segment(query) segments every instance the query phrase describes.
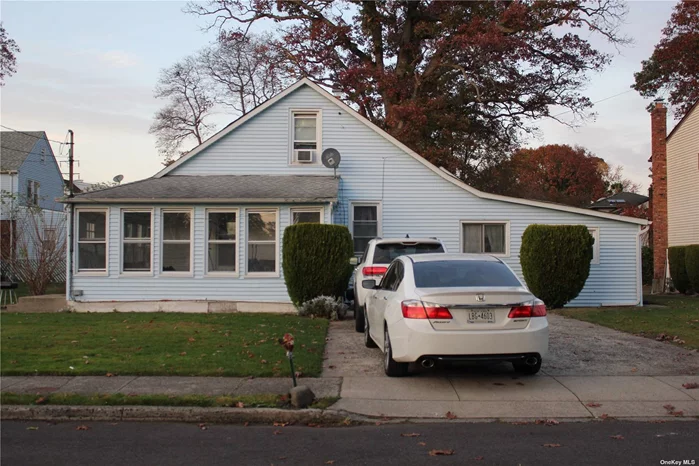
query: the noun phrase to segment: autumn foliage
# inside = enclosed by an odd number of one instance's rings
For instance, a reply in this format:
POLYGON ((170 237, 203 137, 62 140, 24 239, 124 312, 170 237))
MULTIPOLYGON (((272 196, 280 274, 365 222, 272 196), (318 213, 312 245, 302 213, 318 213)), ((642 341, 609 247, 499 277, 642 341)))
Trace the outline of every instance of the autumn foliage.
POLYGON ((669 102, 676 107, 675 114, 682 117, 699 99, 699 2, 684 0, 677 4, 666 28, 662 30, 663 35, 650 58, 642 62, 642 70, 635 74, 635 83, 632 87, 645 97, 656 97, 660 91, 669 91, 669 102))
POLYGON ((589 39, 596 35, 616 44, 625 42, 616 29, 626 11, 621 0, 542 0, 534 2, 495 1, 388 1, 310 0, 288 1, 266 0, 211 0, 205 3, 191 2, 187 8, 189 12, 209 19, 209 24, 231 40, 240 40, 257 27, 268 27, 276 32, 269 40, 269 46, 279 58, 278 72, 294 78, 305 77, 342 93, 342 99, 372 121, 437 165, 443 166, 464 179, 504 157, 519 145, 521 135, 534 129, 534 120, 549 117, 551 105, 563 107, 577 113, 584 113, 592 104, 581 92, 588 73, 602 70, 609 62, 610 56, 594 48, 589 39))

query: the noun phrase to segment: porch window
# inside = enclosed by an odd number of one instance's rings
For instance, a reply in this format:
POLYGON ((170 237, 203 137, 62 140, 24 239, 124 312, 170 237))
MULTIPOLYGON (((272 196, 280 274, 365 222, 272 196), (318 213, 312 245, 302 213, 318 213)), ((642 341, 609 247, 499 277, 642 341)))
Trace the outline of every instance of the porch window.
POLYGON ((122 271, 127 272, 151 272, 151 266, 152 219, 152 211, 124 211, 123 216, 122 264, 122 271))
POLYGON ((77 210, 77 223, 78 227, 77 242, 77 255, 76 262, 78 271, 90 271, 105 272, 107 263, 106 258, 106 234, 107 212, 103 210, 99 211, 93 210, 77 210))
POLYGON ((163 211, 162 218, 162 272, 191 272, 191 240, 192 216, 191 211, 163 211))
POLYGON ((233 273, 237 272, 237 231, 238 227, 237 216, 237 211, 208 211, 207 216, 208 232, 207 236, 208 240, 207 272, 223 272, 233 273))
POLYGON ((357 203, 352 205, 352 225, 351 229, 354 243, 354 249, 355 255, 361 255, 366 248, 370 240, 379 236, 380 229, 379 210, 379 205, 375 203, 370 204, 366 203, 357 203))
POLYGON ((507 223, 495 222, 482 223, 476 222, 462 222, 462 237, 461 241, 463 253, 480 253, 506 255, 508 250, 508 244, 509 240, 507 236, 508 232, 507 223))
POLYGON ((291 209, 291 216, 292 224, 307 223, 317 223, 315 224, 323 223, 323 209, 304 209, 298 208, 300 209, 291 209))
POLYGON ((247 241, 248 245, 247 254, 247 274, 269 274, 276 273, 278 269, 277 224, 278 222, 276 210, 247 211, 247 241))

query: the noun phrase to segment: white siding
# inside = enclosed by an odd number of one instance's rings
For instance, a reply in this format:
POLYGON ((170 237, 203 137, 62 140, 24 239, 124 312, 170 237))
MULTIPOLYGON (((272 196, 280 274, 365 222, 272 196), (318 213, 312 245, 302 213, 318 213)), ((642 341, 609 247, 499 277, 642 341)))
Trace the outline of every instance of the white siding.
MULTIPOLYGON (((170 173, 174 175, 243 174, 331 174, 332 170, 323 167, 289 165, 289 140, 290 108, 322 109, 323 148, 336 148, 341 152, 342 161, 338 170, 341 180, 338 203, 333 212, 333 222, 347 225, 350 217, 349 209, 352 201, 381 201, 383 236, 439 236, 452 252, 460 249, 460 220, 501 220, 510 222, 510 255, 504 259, 520 274, 519 247, 524 229, 531 223, 584 224, 600 228, 600 264, 591 266, 590 279, 573 305, 634 304, 638 302, 637 250, 636 236, 640 227, 634 224, 548 209, 479 198, 444 179, 305 85, 278 102, 170 173)), ((84 290, 83 300, 223 299, 261 301, 289 301, 282 278, 245 278, 242 272, 238 278, 213 278, 204 276, 204 205, 195 209, 194 278, 158 277, 119 277, 119 208, 112 208, 110 230, 110 277, 76 277, 74 289, 84 290)), ((244 239, 245 226, 244 205, 240 209, 238 250, 241 270, 244 270, 246 245, 244 239)), ((289 205, 280 209, 280 232, 289 224, 289 205)), ((155 240, 156 271, 158 267, 159 216, 156 212, 155 240)))
POLYGON ((693 244, 699 244, 699 106, 695 106, 676 131, 667 142, 668 233, 668 246, 675 246, 693 244))

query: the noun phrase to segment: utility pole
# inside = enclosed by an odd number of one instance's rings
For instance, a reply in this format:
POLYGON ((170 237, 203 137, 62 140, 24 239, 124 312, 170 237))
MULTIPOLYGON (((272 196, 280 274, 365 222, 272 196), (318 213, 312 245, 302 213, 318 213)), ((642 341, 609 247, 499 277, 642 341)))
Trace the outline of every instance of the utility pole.
POLYGON ((69 196, 70 198, 74 197, 74 136, 74 131, 70 129, 68 130, 70 139, 69 146, 69 154, 68 158, 69 166, 69 196))

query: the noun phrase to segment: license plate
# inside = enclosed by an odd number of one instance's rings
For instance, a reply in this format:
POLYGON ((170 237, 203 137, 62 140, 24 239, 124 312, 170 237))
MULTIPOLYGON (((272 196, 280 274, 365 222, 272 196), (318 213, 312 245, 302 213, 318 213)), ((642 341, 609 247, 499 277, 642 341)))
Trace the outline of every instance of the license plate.
POLYGON ((468 316, 468 323, 495 323, 495 319, 494 314, 491 310, 470 310, 468 316))

